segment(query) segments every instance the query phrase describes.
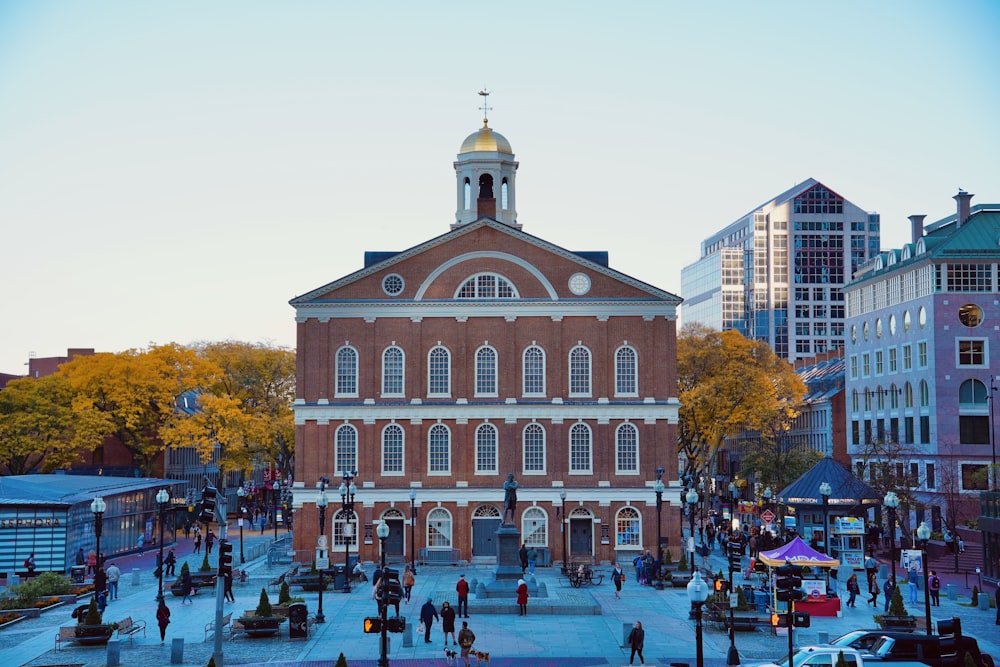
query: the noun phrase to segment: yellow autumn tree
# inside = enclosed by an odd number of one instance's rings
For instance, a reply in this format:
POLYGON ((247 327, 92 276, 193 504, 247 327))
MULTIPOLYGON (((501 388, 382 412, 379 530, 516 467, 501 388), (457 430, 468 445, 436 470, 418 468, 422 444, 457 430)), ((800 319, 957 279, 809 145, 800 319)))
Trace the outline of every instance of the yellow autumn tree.
POLYGON ((80 459, 79 450, 74 444, 70 386, 65 377, 57 374, 36 379, 27 377, 11 381, 0 394, 0 462, 5 474, 16 475, 38 472, 47 473, 59 468, 67 467, 80 459))
POLYGON ((106 437, 114 437, 129 451, 141 474, 150 474, 151 463, 165 448, 160 435, 173 425, 181 422, 188 417, 176 408, 177 400, 182 394, 213 386, 221 372, 217 366, 193 350, 172 343, 145 349, 78 357, 61 367, 59 372, 67 378, 73 394, 72 403, 73 417, 76 423, 74 442, 77 446, 92 450, 103 443, 106 437))
POLYGON ((685 458, 684 475, 696 476, 710 468, 724 440, 746 429, 755 430, 783 423, 790 423, 797 415, 796 407, 805 395, 805 387, 790 364, 776 356, 766 343, 747 339, 735 330, 720 332, 696 324, 683 326, 677 345, 678 391, 681 405, 679 413, 679 450, 685 458))

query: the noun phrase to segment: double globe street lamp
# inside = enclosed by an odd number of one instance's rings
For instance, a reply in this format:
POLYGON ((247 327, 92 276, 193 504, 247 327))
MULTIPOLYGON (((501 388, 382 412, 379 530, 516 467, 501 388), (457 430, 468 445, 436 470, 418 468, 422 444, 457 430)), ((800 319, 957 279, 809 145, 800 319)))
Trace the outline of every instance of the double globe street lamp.
MULTIPOLYGON (((321 548, 325 549, 325 527, 326 509, 329 502, 327 494, 325 489, 327 478, 320 478, 320 493, 316 503, 319 515, 319 532, 320 536, 319 543, 321 548)), ((316 616, 316 623, 320 624, 325 623, 325 616, 323 610, 323 594, 325 586, 324 579, 324 571, 325 567, 329 563, 318 563, 319 580, 318 609, 316 616)), ((345 565, 345 585, 350 574, 345 565)))
POLYGON ((703 637, 702 622, 702 606, 706 600, 709 594, 709 586, 701 579, 700 572, 696 571, 687 586, 687 592, 696 624, 696 667, 704 667, 703 637))
POLYGON ((658 570, 655 577, 655 587, 658 591, 664 589, 663 579, 660 572, 663 555, 662 542, 661 522, 662 508, 662 497, 664 490, 664 486, 661 478, 665 468, 657 468, 657 474, 654 486, 654 490, 656 497, 657 525, 657 551, 656 566, 658 570))
MULTIPOLYGON (((383 590, 379 592, 380 644, 380 655, 378 667, 389 667, 388 653, 387 622, 388 592, 388 585, 381 583, 383 590)), ((386 569, 386 553, 385 542, 390 532, 388 524, 382 519, 375 530, 380 543, 381 560, 380 571, 384 573, 386 569)), ((386 578, 383 573, 383 582, 386 578)))
POLYGON ((166 489, 160 489, 155 497, 158 504, 159 511, 158 515, 159 521, 159 543, 158 566, 157 570, 158 576, 158 589, 157 602, 163 602, 164 598, 163 593, 163 578, 165 565, 163 554, 164 526, 166 507, 170 500, 170 496, 166 489))
POLYGON ((339 492, 342 500, 342 506, 341 510, 343 519, 343 535, 345 550, 345 576, 344 593, 351 593, 350 576, 351 571, 349 553, 353 529, 351 522, 354 510, 354 500, 357 488, 354 482, 357 471, 352 473, 344 471, 342 478, 342 482, 339 488, 339 492))
POLYGON ((239 515, 238 522, 240 533, 240 559, 241 565, 245 565, 245 560, 243 538, 244 516, 246 508, 245 505, 246 490, 242 484, 237 490, 239 515))
POLYGON ((924 599, 926 631, 928 635, 932 634, 930 597, 929 590, 929 581, 927 543, 931 535, 931 530, 924 520, 917 529, 916 533, 920 543, 921 555, 921 567, 923 574, 924 599))
POLYGON ((690 556, 690 568, 692 573, 696 572, 695 565, 695 516, 697 504, 699 500, 699 494, 693 485, 688 491, 685 498, 689 506, 689 513, 690 535, 688 545, 688 549, 690 556))
POLYGON ((900 501, 897 495, 894 491, 888 491, 884 497, 883 502, 888 511, 889 526, 888 531, 890 543, 891 573, 893 586, 896 586, 896 511, 899 506, 900 501))
POLYGON ((94 526, 96 542, 96 556, 95 575, 96 569, 103 566, 101 550, 101 540, 103 524, 103 515, 106 510, 106 504, 102 496, 96 496, 93 500, 90 506, 91 510, 94 515, 94 526))

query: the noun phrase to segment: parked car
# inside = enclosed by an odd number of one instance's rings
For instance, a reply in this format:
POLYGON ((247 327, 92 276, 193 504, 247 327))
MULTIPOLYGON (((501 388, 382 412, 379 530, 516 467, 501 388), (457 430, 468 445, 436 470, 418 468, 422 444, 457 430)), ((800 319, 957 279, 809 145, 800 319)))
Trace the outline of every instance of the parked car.
POLYGON ((953 636, 930 635, 918 633, 885 631, 881 630, 856 630, 840 636, 830 642, 830 646, 847 647, 862 651, 868 661, 898 662, 915 660, 936 667, 965 667, 965 654, 970 655, 976 667, 995 667, 993 658, 989 655, 981 652, 977 641, 974 637, 962 636, 957 639, 953 636))
MULTIPOLYGON (((842 653, 848 667, 871 667, 871 664, 880 662, 869 654, 867 655, 868 665, 866 661, 866 654, 859 650, 844 646, 833 646, 829 644, 815 646, 805 646, 794 652, 792 658, 792 667, 835 667, 842 653)), ((757 665, 754 667, 788 667, 788 654, 774 662, 757 665)), ((894 662, 893 667, 928 667, 923 663, 915 661, 908 662, 894 662)))

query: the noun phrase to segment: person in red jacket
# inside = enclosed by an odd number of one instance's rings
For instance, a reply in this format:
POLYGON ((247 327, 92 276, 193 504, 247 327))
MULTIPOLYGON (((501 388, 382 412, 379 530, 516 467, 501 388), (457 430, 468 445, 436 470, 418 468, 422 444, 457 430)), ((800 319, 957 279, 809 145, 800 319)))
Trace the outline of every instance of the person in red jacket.
POLYGON ((526 582, 522 579, 520 579, 516 591, 517 599, 517 603, 519 607, 519 616, 526 616, 527 614, 528 588, 526 582))
POLYGON ((468 605, 469 585, 464 574, 462 574, 456 585, 456 589, 458 597, 457 615, 460 617, 469 618, 468 609, 468 605))

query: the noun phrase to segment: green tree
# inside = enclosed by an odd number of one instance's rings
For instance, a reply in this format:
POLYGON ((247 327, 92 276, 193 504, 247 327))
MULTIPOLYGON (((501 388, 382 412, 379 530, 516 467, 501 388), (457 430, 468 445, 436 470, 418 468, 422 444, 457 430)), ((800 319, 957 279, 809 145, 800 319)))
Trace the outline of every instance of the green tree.
POLYGON ((80 460, 80 451, 73 441, 72 394, 70 386, 65 377, 60 375, 52 375, 36 379, 28 377, 12 380, 0 393, 0 464, 8 475, 16 475, 38 472, 46 473, 59 468, 67 467, 80 460))
POLYGON ((890 602, 888 614, 890 616, 908 616, 909 614, 905 607, 899 585, 894 587, 890 602))
POLYGON ((271 617, 273 614, 272 606, 267 593, 266 588, 262 588, 259 600, 259 603, 255 611, 255 616, 262 617, 271 617))

